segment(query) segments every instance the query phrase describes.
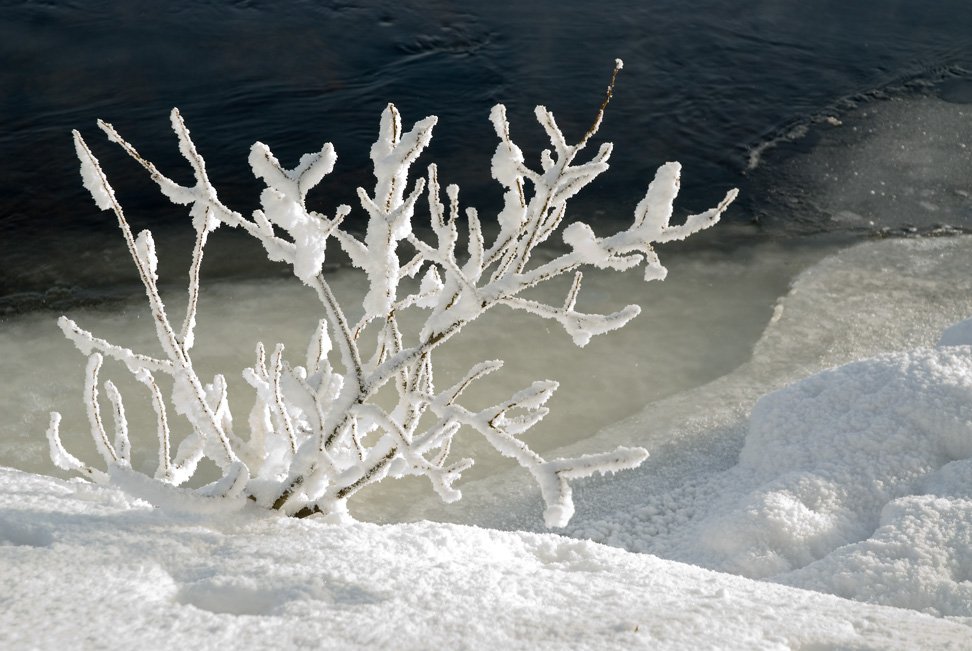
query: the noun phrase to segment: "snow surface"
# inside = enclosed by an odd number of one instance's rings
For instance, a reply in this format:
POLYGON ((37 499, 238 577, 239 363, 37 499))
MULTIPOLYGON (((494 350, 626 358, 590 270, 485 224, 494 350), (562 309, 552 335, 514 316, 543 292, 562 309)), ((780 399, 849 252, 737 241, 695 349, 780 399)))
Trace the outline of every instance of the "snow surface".
MULTIPOLYGON (((160 510, 120 490, 0 468, 0 648, 131 648, 134 641, 147 648, 260 648, 507 648, 972 649, 972 349, 968 324, 947 328, 930 316, 939 297, 927 279, 956 288, 966 281, 969 237, 869 243, 824 260, 797 278, 747 363, 722 379, 662 401, 567 451, 638 441, 653 449, 645 468, 578 486, 578 515, 562 535, 427 522, 337 525, 279 517, 236 503, 235 511, 218 510, 206 499, 176 500, 160 510), (789 374, 839 363, 893 340, 910 346, 820 371, 794 383, 789 374)), ((530 483, 503 473, 464 485, 465 500, 456 507, 394 504, 402 517, 459 517, 508 529, 539 525, 540 501, 530 483)), ((375 504, 363 505, 360 515, 382 512, 375 504)))
POLYGON ((4 648, 186 648, 468 648, 715 648, 766 649, 857 648, 862 649, 967 648, 972 629, 960 623, 913 612, 847 601, 833 596, 760 582, 550 534, 512 533, 448 524, 334 525, 283 518, 256 511, 216 514, 156 510, 114 489, 2 469, 0 473, 0 578, 4 587, 0 617, 0 645, 4 648))

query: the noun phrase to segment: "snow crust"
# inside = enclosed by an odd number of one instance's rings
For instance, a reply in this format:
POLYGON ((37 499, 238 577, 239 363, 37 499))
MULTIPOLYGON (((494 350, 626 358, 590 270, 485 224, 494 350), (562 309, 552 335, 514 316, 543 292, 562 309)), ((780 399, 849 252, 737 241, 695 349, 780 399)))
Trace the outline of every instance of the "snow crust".
POLYGON ((726 489, 705 508, 705 514, 668 535, 665 544, 682 558, 710 568, 812 588, 849 597, 945 615, 972 617, 972 482, 972 347, 954 347, 895 353, 826 371, 760 399, 751 416, 748 434, 738 464, 713 481, 726 489))
POLYGON ((87 648, 130 649, 135 642, 145 648, 374 648, 645 649, 960 648, 969 640, 969 626, 919 613, 852 602, 832 596, 742 578, 550 534, 510 533, 449 524, 331 525, 311 520, 298 521, 254 510, 215 514, 152 508, 114 488, 0 469, 0 579, 4 586, 4 608, 0 610, 0 647, 58 649, 84 644, 87 648))
POLYGON ((972 319, 966 319, 950 326, 943 331, 938 343, 939 346, 953 346, 972 345, 972 319))

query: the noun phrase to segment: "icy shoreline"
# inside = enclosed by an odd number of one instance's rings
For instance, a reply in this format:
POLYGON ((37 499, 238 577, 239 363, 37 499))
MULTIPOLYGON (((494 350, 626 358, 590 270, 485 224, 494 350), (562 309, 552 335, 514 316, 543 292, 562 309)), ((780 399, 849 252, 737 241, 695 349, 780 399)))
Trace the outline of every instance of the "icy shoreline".
POLYGON ((972 237, 873 241, 833 255, 804 271, 778 305, 750 360, 717 381, 668 397, 567 450, 638 441, 653 452, 644 470, 578 486, 578 514, 565 536, 521 530, 539 526, 539 499, 522 477, 506 472, 463 484, 464 500, 457 509, 416 497, 404 483, 394 500, 361 503, 358 517, 381 520, 458 520, 495 529, 426 522, 336 527, 253 512, 194 512, 191 504, 160 510, 116 489, 0 468, 0 579, 9 589, 0 618, 0 644, 53 649, 80 638, 87 648, 131 648, 134 639, 161 646, 193 645, 207 650, 229 644, 319 648, 423 647, 586 648, 965 648, 972 633, 972 495, 971 490, 972 350, 962 328, 949 329, 944 347, 934 347, 944 327, 972 313, 972 237))

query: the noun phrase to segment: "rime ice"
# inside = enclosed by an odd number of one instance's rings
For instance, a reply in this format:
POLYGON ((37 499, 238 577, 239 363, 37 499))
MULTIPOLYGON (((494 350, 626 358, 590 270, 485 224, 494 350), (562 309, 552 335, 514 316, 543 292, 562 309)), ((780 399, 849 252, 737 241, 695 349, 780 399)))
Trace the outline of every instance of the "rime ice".
MULTIPOLYGON (((89 429, 108 472, 87 466, 68 453, 59 439, 60 416, 52 413, 48 434, 53 462, 102 482, 130 474, 125 409, 118 392, 106 384, 118 446, 113 446, 100 413, 99 376, 103 356, 122 362, 149 391, 157 418, 159 457, 155 480, 173 486, 188 482, 203 457, 219 466, 222 477, 194 492, 235 501, 245 496, 261 506, 300 516, 318 514, 333 520, 346 520, 347 500, 363 488, 389 477, 425 476, 443 501, 456 501, 461 495, 455 484, 474 460, 450 458, 452 440, 462 430, 476 430, 497 450, 526 468, 541 488, 547 527, 564 527, 574 511, 569 480, 632 468, 648 457, 644 448, 619 446, 613 451, 552 460, 543 459, 522 437, 545 416, 557 382, 537 381, 501 402, 475 411, 459 402, 467 387, 500 368, 500 361, 475 364, 460 382, 443 391, 435 385, 433 359, 436 350, 493 307, 503 306, 559 323, 578 346, 626 324, 640 312, 634 304, 609 314, 588 314, 575 310, 585 266, 626 270, 645 264, 645 280, 662 279, 665 273, 651 244, 685 237, 715 223, 736 194, 734 190, 715 208, 675 226, 669 224, 679 184, 679 165, 670 162, 659 169, 629 228, 601 239, 586 223, 574 223, 562 233, 570 250, 540 264, 531 260, 534 251, 561 230, 568 201, 607 169, 612 145, 604 143, 587 163, 577 160, 600 125, 621 61, 617 61, 607 95, 591 127, 578 144, 568 145, 551 112, 541 105, 534 111, 552 146, 541 153, 539 169, 528 166, 521 150, 512 141, 504 107, 498 105, 489 115, 500 141, 492 162, 492 175, 504 188, 505 205, 496 218, 500 228, 496 239, 488 244, 477 210, 465 208, 465 251, 459 248, 460 199, 457 185, 447 186, 448 212, 442 203, 437 168, 430 164, 426 177, 410 182, 409 171, 431 139, 436 116, 424 118, 407 131, 394 104, 385 108, 371 153, 376 183, 372 193, 358 187, 359 202, 368 219, 363 241, 339 226, 352 208, 339 205, 331 218, 306 208, 306 193, 332 171, 337 156, 329 143, 286 170, 264 143, 253 145, 249 160, 255 176, 265 182, 260 208, 249 219, 222 204, 180 114, 174 109, 170 118, 182 153, 194 171, 195 186, 184 187, 167 178, 106 123, 98 123, 108 136, 146 169, 165 195, 178 204, 189 204, 196 240, 190 269, 187 314, 181 328, 172 323, 158 290, 158 262, 150 232, 134 235, 94 155, 76 131, 75 139, 84 181, 99 207, 113 209, 146 291, 164 357, 157 358, 106 342, 64 317, 60 323, 65 333, 90 359, 85 390, 89 429), (258 342, 254 364, 242 373, 256 396, 243 433, 230 411, 226 377, 199 378, 192 362, 201 263, 208 237, 222 224, 242 229, 262 243, 270 259, 290 264, 296 277, 317 294, 323 315, 302 360, 288 359, 281 343, 270 353, 258 342), (360 303, 361 318, 352 323, 322 271, 328 240, 334 238, 370 283, 360 303), (176 445, 166 405, 153 374, 169 374, 174 386, 169 406, 191 424, 192 432, 176 445), (550 304, 520 296, 525 291, 562 276, 574 278, 563 303, 550 304), (436 242, 423 241, 412 226, 424 196, 436 242), (399 316, 408 309, 428 311, 416 337, 402 331, 399 316), (417 290, 405 281, 422 274, 417 290)), ((140 482, 125 480, 122 484, 147 496, 140 482)))

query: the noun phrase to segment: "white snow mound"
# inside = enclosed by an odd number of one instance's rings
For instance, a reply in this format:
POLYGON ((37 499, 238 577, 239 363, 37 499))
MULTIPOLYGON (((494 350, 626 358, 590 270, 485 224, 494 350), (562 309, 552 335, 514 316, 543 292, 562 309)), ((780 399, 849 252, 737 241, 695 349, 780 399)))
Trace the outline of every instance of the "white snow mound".
POLYGON ((951 347, 886 355, 826 371, 762 398, 753 410, 747 440, 734 473, 750 483, 729 510, 707 519, 699 531, 699 546, 711 565, 753 577, 771 577, 821 562, 783 580, 849 596, 955 615, 972 615, 972 585, 968 581, 972 566, 970 458, 972 454, 972 348, 951 347), (884 569, 879 578, 874 570, 875 565, 884 569))
POLYGON ((0 585, 4 585, 0 615, 0 649, 65 649, 193 648, 198 651, 232 648, 327 649, 564 649, 789 649, 800 648, 961 649, 969 639, 969 626, 909 611, 858 603, 823 594, 765 583, 549 534, 502 532, 448 524, 338 525, 279 517, 259 510, 206 514, 155 509, 115 488, 48 478, 0 467, 0 585))
POLYGON ((593 537, 621 543, 627 548, 726 572, 817 590, 858 600, 918 610, 936 615, 972 618, 972 346, 952 345, 887 354, 824 371, 762 397, 752 410, 746 439, 736 465, 724 471, 699 477, 664 494, 647 496, 644 506, 578 526, 578 532, 606 531, 593 537))

